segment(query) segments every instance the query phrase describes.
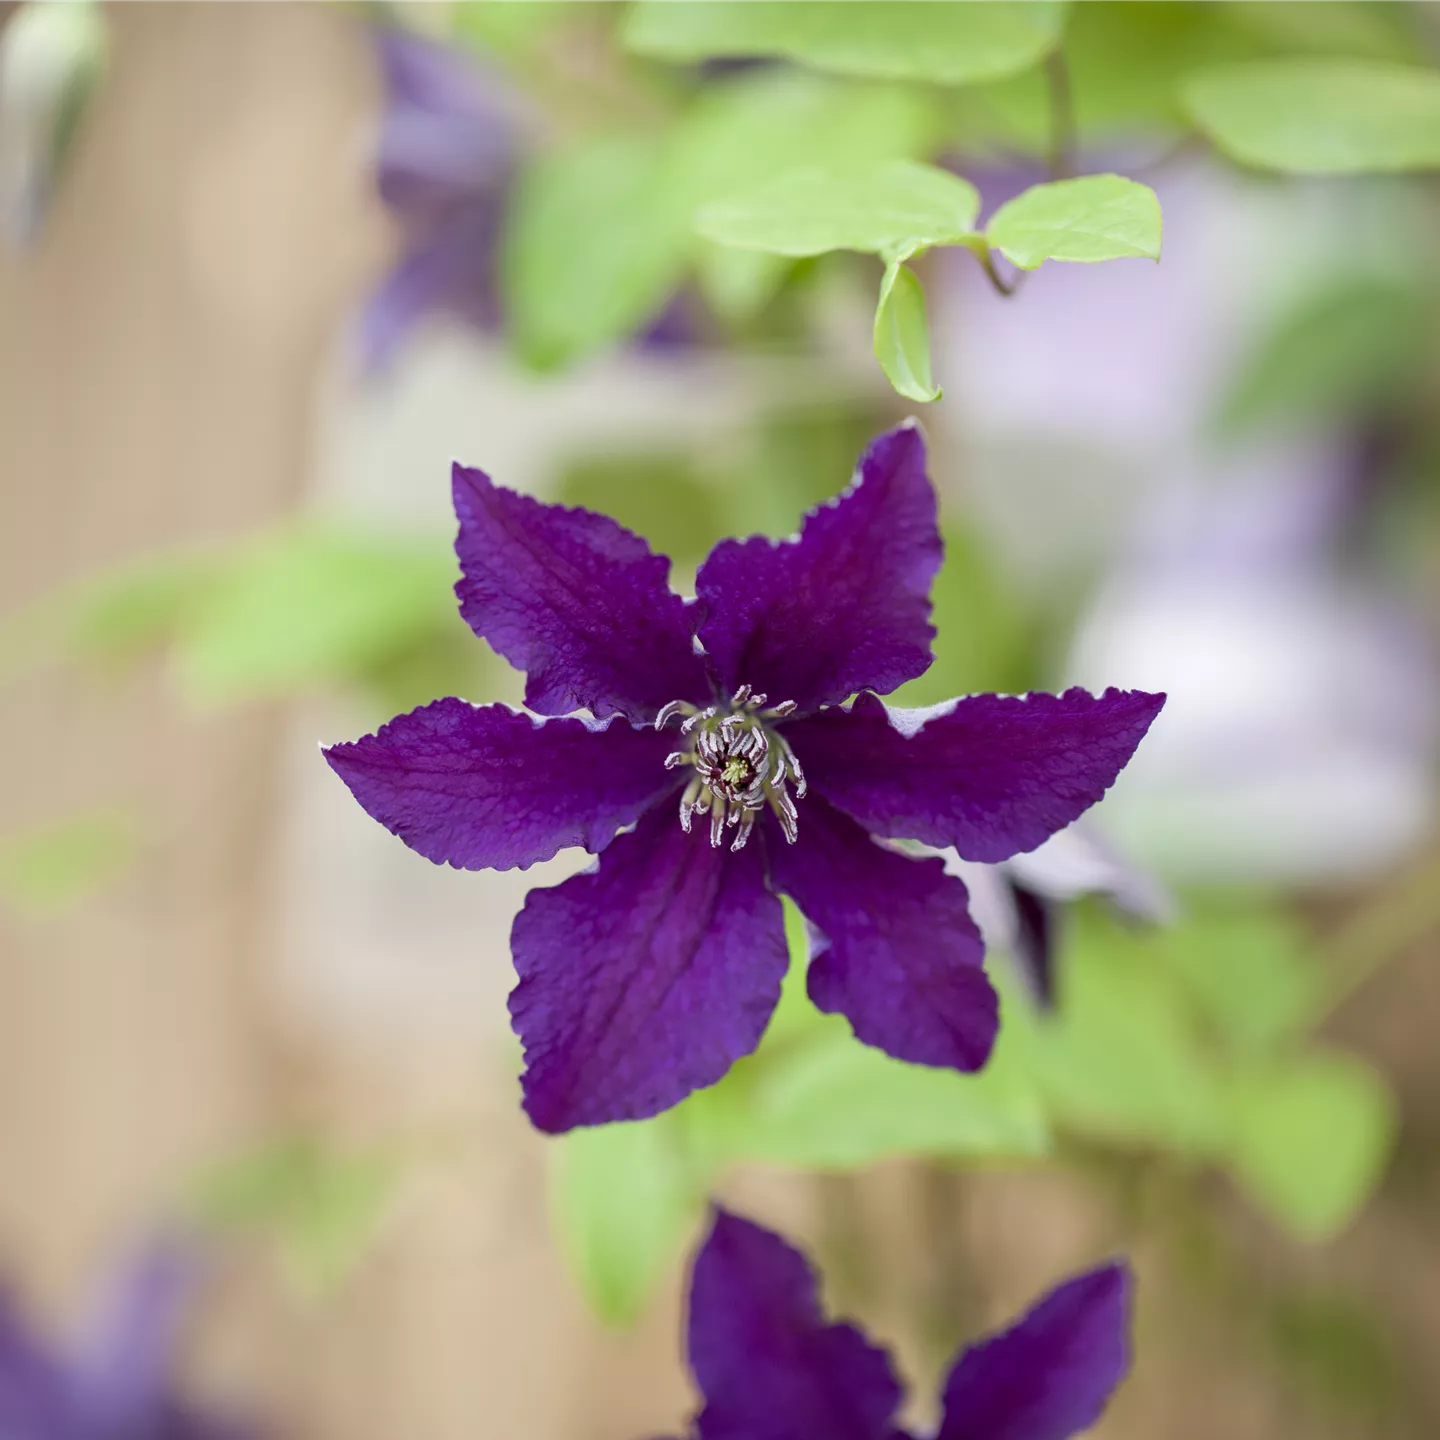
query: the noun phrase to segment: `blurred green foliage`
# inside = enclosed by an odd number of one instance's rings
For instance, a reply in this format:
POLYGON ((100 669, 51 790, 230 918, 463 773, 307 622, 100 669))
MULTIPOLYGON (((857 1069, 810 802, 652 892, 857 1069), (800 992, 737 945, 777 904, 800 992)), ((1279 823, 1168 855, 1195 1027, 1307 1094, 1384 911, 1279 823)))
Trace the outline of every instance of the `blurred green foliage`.
POLYGON ((95 811, 77 815, 22 833, 0 837, 0 899, 18 912, 39 915, 60 911, 104 884, 127 864, 134 852, 135 836, 124 815, 109 811, 95 811))
POLYGON ((369 1249, 390 1211, 406 1168, 400 1157, 388 1154, 342 1152, 309 1135, 279 1137, 246 1154, 221 1163, 195 1181, 187 1208, 192 1221, 202 1229, 229 1235, 252 1235, 273 1246, 288 1279, 302 1292, 313 1296, 342 1282, 369 1249))
POLYGON ((556 1209, 578 1277, 602 1319, 628 1323, 699 1224, 705 1198, 732 1164, 763 1163, 796 1169, 846 1171, 900 1155, 989 1164, 1034 1161, 1078 1143, 1089 1153, 1164 1156, 1195 1174, 1217 1165, 1273 1220, 1301 1238, 1324 1238, 1343 1227, 1370 1193, 1388 1158, 1396 1123, 1390 1092, 1365 1064, 1306 1042, 1303 1027, 1321 992, 1324 973, 1283 911, 1257 900, 1214 907, 1199 904, 1174 928, 1135 930, 1090 904, 1070 911, 1056 1011, 1038 1012, 999 956, 989 967, 1002 993, 1002 1028, 991 1062, 976 1076, 909 1065, 855 1041, 844 1018, 815 1012, 803 993, 809 952, 803 919, 786 903, 792 962, 779 1007, 759 1049, 716 1084, 652 1121, 585 1132, 559 1142, 556 1209), (1201 958, 1215 958, 1222 976, 1200 975, 1201 958), (1253 992, 1259 1016, 1240 1014, 1253 992))
POLYGON ((1336 175, 1440 168, 1440 76, 1432 70, 1389 62, 1325 57, 1288 57, 1202 71, 1183 82, 1184 103, 1195 124, 1229 156, 1247 165, 1299 174, 1336 175))

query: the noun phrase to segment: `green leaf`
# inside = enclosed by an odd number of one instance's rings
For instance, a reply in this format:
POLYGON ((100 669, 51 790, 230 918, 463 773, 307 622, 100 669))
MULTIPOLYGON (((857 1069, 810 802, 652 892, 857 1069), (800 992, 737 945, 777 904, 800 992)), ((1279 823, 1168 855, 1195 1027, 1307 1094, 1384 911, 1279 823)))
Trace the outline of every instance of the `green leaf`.
POLYGON ((928 402, 940 398, 942 391, 933 383, 924 292, 919 279, 898 261, 892 261, 886 268, 881 284, 873 331, 874 353, 892 386, 901 395, 917 402, 928 402))
POLYGON ((665 136, 611 135, 590 139, 536 161, 523 173, 509 210, 501 249, 500 280, 513 337, 522 359, 538 370, 553 369, 632 333, 661 309, 683 276, 692 243, 685 206, 664 186, 665 136))
POLYGON ((559 1142, 556 1213, 564 1249, 577 1280, 599 1318, 610 1325, 628 1324, 635 1319, 657 1280, 678 1255, 683 1237, 701 1215, 708 1180, 688 1160, 677 1110, 648 1121, 575 1130, 559 1142))
POLYGON ((1025 5, 974 0, 739 0, 642 0, 632 8, 624 32, 625 44, 639 52, 685 63, 715 57, 779 56, 836 72, 958 85, 995 78, 1029 68, 1056 47, 1064 25, 1065 7, 1050 0, 1033 0, 1025 5))
POLYGON ((1149 187, 1116 175, 1098 175, 1035 185, 1001 207, 990 220, 985 233, 987 241, 1021 269, 1032 270, 1046 260, 1093 262, 1129 257, 1160 258, 1161 217, 1158 199, 1149 187))
POLYGON ((345 1154, 327 1148, 313 1137, 287 1137, 220 1166, 201 1178, 195 1188, 191 1206, 198 1224, 219 1230, 256 1232, 274 1242, 288 1277, 302 1290, 316 1294, 342 1281, 364 1257, 390 1210, 402 1170, 395 1158, 376 1154, 345 1154))
POLYGON ((453 561, 440 544, 396 542, 313 523, 259 537, 233 557, 208 595, 182 622, 177 655, 181 681, 189 694, 209 704, 307 689, 326 681, 357 678, 436 633, 457 629, 452 612, 453 561))
POLYGON ((1054 1118, 1083 1133, 1120 1143, 1149 1143, 1170 1151, 1200 1156, 1219 1153, 1226 1133, 1223 1099, 1178 979, 1155 963, 1144 942, 1126 933, 1117 922, 1084 911, 1071 911, 1072 939, 1061 960, 1059 1005, 1056 1013, 1036 1015, 1017 1005, 1011 1006, 1009 1024, 1027 1031, 1030 1057, 1054 1118))
POLYGON ((766 1062, 757 1056, 746 1119, 731 1141, 741 1157, 809 1169, 849 1169, 901 1155, 965 1156, 975 1158, 1030 1158, 1047 1153, 1050 1137, 1038 1093, 1002 1036, 987 1067, 975 1076, 901 1062, 855 1039, 844 1019, 827 1016, 811 1035, 766 1062))
POLYGON ((78 815, 23 834, 8 836, 0 844, 0 897, 18 911, 38 915, 60 911, 105 884, 127 863, 134 851, 133 829, 121 815, 101 811, 78 815))
POLYGON ((929 245, 957 242, 971 231, 978 209, 978 194, 970 183, 934 166, 901 160, 851 169, 815 169, 793 173, 743 195, 702 208, 696 226, 706 237, 719 243, 793 256, 810 256, 844 248, 898 259, 929 245))
POLYGON ((788 173, 807 168, 856 167, 924 155, 935 141, 937 122, 933 104, 924 93, 903 85, 839 80, 800 71, 762 71, 708 86, 681 116, 670 139, 661 173, 662 186, 688 218, 702 205, 755 189, 788 173))
POLYGON ((1396 1127, 1395 1104, 1385 1084, 1373 1070, 1352 1056, 1314 1053, 1235 1076, 1229 1094, 1233 1132, 1231 1165, 1242 1187, 1282 1223, 1305 1239, 1320 1240, 1335 1234, 1351 1220, 1379 1181, 1392 1146, 1396 1127))
POLYGON ((1261 168, 1308 174, 1339 174, 1440 168, 1440 72, 1380 61, 1316 58, 1287 58, 1204 70, 1193 75, 1183 86, 1182 99, 1194 123, 1224 152, 1240 162, 1261 168))
POLYGON ((1322 973, 1296 921, 1277 907, 1258 905, 1248 908, 1207 913, 1192 911, 1176 924, 1151 931, 1143 940, 1155 962, 1177 974, 1222 1040, 1235 1051, 1254 1052, 1295 1037, 1310 1024, 1322 997, 1322 973))
POLYGON ((1339 279, 1285 312, 1233 374, 1217 412, 1216 428, 1229 437, 1240 437, 1267 427, 1303 427, 1322 421, 1332 424, 1376 406, 1401 401, 1421 376, 1435 311, 1425 295, 1415 287, 1382 277, 1352 275, 1339 279))

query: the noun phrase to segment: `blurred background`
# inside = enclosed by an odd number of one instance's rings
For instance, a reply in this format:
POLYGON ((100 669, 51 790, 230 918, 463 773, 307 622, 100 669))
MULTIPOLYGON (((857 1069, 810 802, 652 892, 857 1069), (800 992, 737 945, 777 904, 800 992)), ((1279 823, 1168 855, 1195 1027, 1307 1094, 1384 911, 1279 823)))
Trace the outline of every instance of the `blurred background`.
MULTIPOLYGON (((1194 73, 1297 56, 1434 81, 1438 11, 1428 3, 960 5, 998 17, 991 57, 952 79, 695 38, 627 5, 478 2, 465 4, 0 5, 0 1274, 6 1304, 51 1354, 80 1355, 105 1286, 158 1239, 199 1246, 188 1304, 160 1348, 198 1404, 251 1418, 259 1433, 319 1440, 627 1440, 676 1430, 691 1401, 679 1342, 683 1267, 711 1192, 813 1245, 834 1303, 894 1342, 915 1379, 1067 1271, 1124 1248, 1142 1273, 1136 1372, 1097 1434, 1125 1437, 1428 1437, 1440 1431, 1440 850, 1435 827, 1440 550, 1439 101, 1415 92, 1404 164, 1310 165, 1266 158, 1195 97, 1194 73), (733 1078, 651 1125, 548 1141, 519 1112, 507 929, 527 890, 580 868, 568 852, 523 876, 432 868, 365 818, 316 752, 443 693, 518 703, 522 685, 454 613, 448 466, 456 457, 532 494, 609 511, 673 557, 680 586, 722 534, 793 531, 806 507, 842 488, 867 438, 911 412, 926 425, 947 538, 935 666, 908 699, 1078 684, 1166 689, 1170 704, 1071 854, 970 877, 1006 992, 1007 1033, 992 1078, 916 1076, 794 1010, 733 1078), (1164 259, 1045 265, 1005 298, 961 248, 920 259, 939 402, 918 406, 894 394, 869 350, 878 262, 850 253, 796 261, 699 240, 696 208, 837 148, 942 162, 979 185, 986 209, 1055 174, 1115 170, 1153 186, 1164 212, 1164 259), (1053 1013, 1004 976, 1039 905, 1055 939, 1053 1013)), ((22 1366, 0 1325, 0 1392, 22 1366)))

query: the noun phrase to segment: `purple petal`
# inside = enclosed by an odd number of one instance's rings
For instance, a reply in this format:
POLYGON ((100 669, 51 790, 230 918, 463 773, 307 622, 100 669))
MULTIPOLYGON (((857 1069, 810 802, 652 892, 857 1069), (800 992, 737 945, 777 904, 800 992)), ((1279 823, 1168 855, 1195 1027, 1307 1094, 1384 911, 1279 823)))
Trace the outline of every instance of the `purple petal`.
POLYGON ((512 951, 520 982, 509 998, 514 1027, 526 1047, 525 1108, 538 1128, 553 1133, 584 1125, 651 1117, 724 1075, 735 1060, 755 1049, 776 1003, 788 959, 780 903, 765 887, 761 837, 739 853, 711 846, 702 824, 687 836, 669 805, 643 816, 634 832, 616 839, 593 869, 557 887, 532 891, 512 930, 512 951))
POLYGON ((454 501, 460 525, 456 546, 463 574, 457 588, 462 617, 503 657, 527 673, 526 704, 543 714, 563 714, 585 707, 601 717, 618 712, 635 721, 649 720, 670 700, 707 701, 711 698, 703 666, 694 649, 686 606, 667 586, 669 559, 653 554, 643 540, 607 517, 581 509, 545 504, 493 484, 482 471, 454 466, 454 501))
POLYGON ((788 726, 785 735, 800 759, 810 784, 872 832, 956 849, 963 859, 995 863, 1037 846, 1100 799, 1132 755, 1166 698, 1163 694, 1108 689, 1099 699, 1076 687, 1058 696, 1038 692, 1022 697, 977 694, 925 711, 888 710, 874 695, 861 695, 850 710, 833 709, 788 726))
POLYGON ((966 887, 935 859, 911 859, 876 843, 860 826, 813 793, 801 802, 798 843, 788 847, 776 836, 768 844, 773 884, 791 897, 829 943, 813 957, 808 974, 808 993, 819 1010, 845 1013, 859 1039, 905 1061, 972 1071, 984 1066, 993 1045, 998 1025, 998 1002, 983 968, 984 943, 968 912, 966 887))
POLYGON ((73 1401, 79 1411, 97 1421, 115 1422, 122 1417, 151 1421, 163 1411, 176 1358, 175 1353, 181 1327, 199 1279, 198 1257, 193 1250, 176 1240, 156 1240, 135 1253, 102 1291, 79 1350, 72 1377, 73 1401))
POLYGON ((485 122, 497 111, 488 97, 485 73, 452 48, 401 28, 382 26, 371 31, 389 106, 458 119, 485 122))
POLYGON ((794 699, 804 711, 841 701, 862 688, 885 693, 926 671, 932 660, 929 590, 942 558, 934 491, 926 474, 924 436, 912 421, 872 441, 858 467, 856 484, 837 499, 809 513, 798 537, 777 544, 762 537, 720 542, 703 564, 697 580, 698 597, 709 611, 698 632, 727 692, 743 682, 779 701, 794 699))
POLYGON ((418 219, 433 218, 448 207, 497 190, 508 175, 515 154, 516 137, 496 80, 453 50, 400 30, 383 28, 374 32, 376 50, 386 87, 386 104, 375 150, 378 188, 386 204, 403 216, 418 219))
POLYGON ((1057 1287, 1011 1328, 962 1352, 950 1374, 943 1393, 944 1417, 936 1440, 1066 1440, 1091 1428, 1129 1368, 1129 1271, 1119 1262, 1088 1273, 1057 1287))
POLYGON ((818 1304, 816 1276, 803 1255, 770 1231, 719 1210, 714 1225, 694 1264, 689 1303, 689 1359, 705 1403, 697 1422, 699 1440, 889 1440, 902 1393, 886 1351, 871 1345, 857 1328, 847 1324, 826 1324, 818 1304))
POLYGON ((0 1434, 24 1437, 64 1434, 68 1412, 67 1378, 57 1362, 36 1339, 8 1293, 0 1292, 0 1434))
POLYGON ((1054 942, 1058 917, 1055 905, 1044 896, 1012 880, 1010 885, 1015 917, 1015 932, 1012 944, 1013 956, 1032 994, 1042 1009, 1053 1009, 1055 1003, 1054 942))
POLYGON ((358 340, 359 364, 363 374, 373 375, 384 371, 419 322, 428 316, 447 313, 481 330, 497 327, 501 316, 494 278, 496 245, 501 217, 501 197, 481 197, 452 212, 415 241, 366 302, 360 318, 358 340))
POLYGON ((462 869, 523 868, 576 844, 595 853, 680 781, 663 767, 670 741, 650 728, 637 729, 617 719, 602 723, 575 718, 538 719, 500 705, 480 707, 449 697, 391 720, 375 734, 328 748, 324 756, 366 812, 428 860, 462 869))

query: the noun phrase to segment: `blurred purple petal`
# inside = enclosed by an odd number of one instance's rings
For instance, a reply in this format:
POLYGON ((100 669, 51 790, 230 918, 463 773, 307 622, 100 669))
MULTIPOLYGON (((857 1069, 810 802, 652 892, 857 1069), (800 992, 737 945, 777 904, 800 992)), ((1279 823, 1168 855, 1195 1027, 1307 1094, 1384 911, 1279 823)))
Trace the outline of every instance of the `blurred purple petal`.
POLYGON ((1051 1010, 1055 1003, 1054 944, 1057 920, 1054 903, 1044 896, 1019 884, 1012 884, 1015 924, 1013 955, 1032 994, 1042 1008, 1051 1010))
POLYGON ((1058 696, 1034 692, 1026 697, 975 695, 921 711, 888 710, 875 696, 862 693, 851 710, 830 710, 797 723, 785 732, 814 788, 874 833, 956 849, 963 858, 994 863, 1036 846, 1098 801, 1128 761, 1164 702, 1164 695, 1110 689, 1098 698, 1078 688, 1058 696))
POLYGON ((647 807, 681 782, 663 764, 672 742, 651 728, 637 729, 618 719, 603 723, 575 718, 538 719, 500 705, 478 707, 454 698, 439 700, 388 722, 375 734, 325 750, 327 760, 366 812, 428 860, 465 869, 528 867, 568 846, 581 845, 593 852, 603 849, 622 826, 632 824, 647 807))
POLYGON ((771 1232, 724 1211, 717 1211, 712 1229, 695 1261, 690 1294, 688 1343, 690 1363, 705 1401, 697 1422, 699 1440, 890 1440, 902 1392, 887 1354, 850 1324, 826 1324, 819 1307, 816 1276, 802 1254, 771 1232))
POLYGON ((1114 1263, 1072 1280, 1052 1291, 1012 1327, 963 1351, 949 1375, 943 1392, 944 1416, 936 1440, 1068 1440, 1093 1426, 1129 1368, 1129 1269, 1114 1263))
POLYGON ((708 701, 709 687, 691 639, 691 621, 684 604, 667 586, 668 558, 653 555, 644 541, 606 516, 544 503, 494 485, 483 472, 454 466, 454 499, 460 525, 456 546, 463 574, 457 588, 463 618, 502 656, 527 673, 526 702, 531 709, 554 716, 585 707, 602 717, 618 712, 635 721, 649 720, 670 700, 708 701))
POLYGON ((26 1440, 35 1437, 63 1436, 69 1407, 68 1378, 60 1364, 47 1353, 28 1328, 26 1321, 9 1295, 0 1290, 0 1435, 26 1440))
POLYGON ((463 207, 415 240, 366 302, 360 318, 358 340, 360 367, 368 375, 387 369, 416 326, 427 316, 446 313, 484 330, 500 323, 500 306, 493 279, 494 251, 500 223, 499 199, 463 207))
POLYGON ((160 1238, 131 1256, 101 1293, 82 1338, 74 1367, 73 1390, 76 1406, 97 1423, 133 1416, 137 1422, 155 1416, 165 1407, 179 1334, 200 1282, 199 1257, 194 1249, 176 1240, 160 1238))
POLYGON ((924 672, 932 662, 929 588, 941 562, 942 548, 936 524, 936 496, 925 471, 925 443, 918 426, 909 422, 877 438, 862 457, 852 489, 808 514, 799 536, 778 544, 762 537, 721 541, 702 565, 697 581, 697 596, 708 612, 698 632, 727 692, 743 682, 779 701, 795 700, 803 711, 836 703, 865 687, 885 693, 924 672))
POLYGON ((935 859, 911 859, 877 844, 859 825, 816 795, 807 798, 797 844, 788 847, 776 833, 769 847, 773 884, 789 895, 828 942, 811 960, 807 990, 819 1010, 846 1014, 858 1038, 904 1061, 974 1071, 989 1058, 998 1026, 998 1002, 983 968, 984 943, 968 912, 965 887, 935 859))
POLYGON ((581 1125, 650 1117, 721 1077, 735 1060, 755 1049, 776 1003, 788 958, 780 902, 766 889, 760 836, 738 853, 711 846, 702 825, 686 835, 668 805, 644 815, 633 833, 620 837, 602 854, 597 867, 554 888, 532 890, 512 929, 512 951, 520 982, 509 998, 513 1024, 525 1047, 524 1105, 536 1127, 553 1133, 581 1125))

